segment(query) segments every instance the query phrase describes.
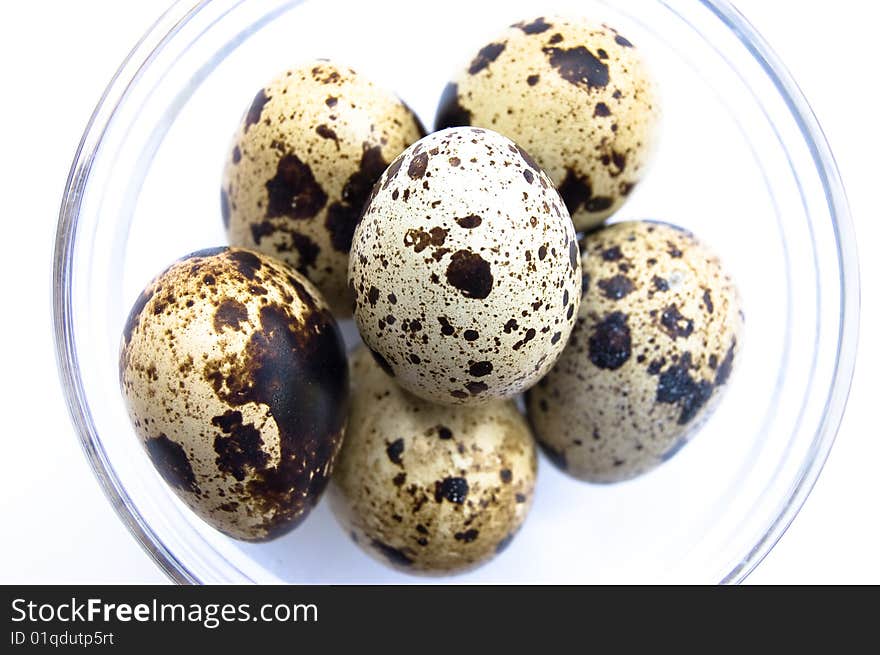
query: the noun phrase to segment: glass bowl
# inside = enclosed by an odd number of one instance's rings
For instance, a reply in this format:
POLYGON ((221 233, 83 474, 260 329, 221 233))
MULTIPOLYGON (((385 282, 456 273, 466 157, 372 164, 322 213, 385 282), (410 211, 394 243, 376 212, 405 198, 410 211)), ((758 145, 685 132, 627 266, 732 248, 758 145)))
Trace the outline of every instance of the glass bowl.
MULTIPOLYGON (((691 444, 657 470, 630 482, 604 486, 576 482, 542 459, 533 512, 508 550, 480 569, 439 581, 516 583, 739 582, 757 565, 789 525, 816 480, 838 430, 852 375, 857 339, 858 289, 856 248, 844 193, 830 150, 803 96, 765 42, 728 3, 718 0, 633 0, 618 2, 540 2, 541 14, 585 15, 611 23, 641 47, 661 87, 664 122, 654 166, 614 220, 643 217, 663 219, 690 228, 719 252, 742 290, 747 321, 744 348, 722 404, 691 444)), ((122 402, 117 375, 118 346, 127 311, 143 286, 172 260, 191 251, 225 243, 219 210, 220 175, 232 134, 256 90, 283 68, 316 55, 341 60, 399 93, 429 126, 444 84, 476 50, 507 24, 537 15, 534 2, 479 3, 447 0, 441 12, 409 2, 315 2, 214 0, 173 4, 136 46, 112 80, 87 127, 70 174, 60 214, 54 266, 54 313, 58 363, 73 420, 91 464, 114 508, 139 542, 172 579, 181 582, 381 583, 422 581, 389 569, 362 553, 345 535, 323 502, 300 528, 269 544, 245 544, 223 537, 194 516, 166 486, 137 442, 122 402)), ((349 323, 343 328, 350 340, 357 336, 349 323)))

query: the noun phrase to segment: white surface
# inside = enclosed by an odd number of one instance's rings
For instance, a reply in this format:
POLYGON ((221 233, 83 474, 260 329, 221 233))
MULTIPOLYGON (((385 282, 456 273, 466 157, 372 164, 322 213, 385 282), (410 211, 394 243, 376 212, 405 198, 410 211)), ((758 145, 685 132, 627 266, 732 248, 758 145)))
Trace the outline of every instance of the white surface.
MULTIPOLYGON (((13 200, 5 209, 7 255, 1 259, 6 302, 0 331, 4 369, 0 382, 4 407, 3 491, 0 507, 4 528, 0 582, 164 582, 164 576, 127 533, 99 489, 80 450, 61 397, 51 340, 50 271, 52 241, 61 192, 78 140, 98 97, 124 55, 166 5, 166 0, 119 3, 108 0, 52 1, 0 9, 0 55, 6 87, 1 112, 5 130, 0 168, 5 195, 13 200)), ((855 0, 837 0, 832 13, 815 2, 740 0, 737 5, 774 47, 799 82, 827 133, 848 189, 862 256, 863 308, 859 363, 847 415, 828 464, 807 504, 787 534, 749 580, 758 583, 880 582, 880 524, 876 520, 876 500, 880 495, 880 478, 873 469, 880 456, 880 434, 872 412, 873 373, 880 367, 880 349, 872 338, 880 328, 880 264, 871 251, 880 244, 880 204, 874 191, 880 135, 876 122, 876 91, 871 76, 872 27, 880 12, 855 0)))

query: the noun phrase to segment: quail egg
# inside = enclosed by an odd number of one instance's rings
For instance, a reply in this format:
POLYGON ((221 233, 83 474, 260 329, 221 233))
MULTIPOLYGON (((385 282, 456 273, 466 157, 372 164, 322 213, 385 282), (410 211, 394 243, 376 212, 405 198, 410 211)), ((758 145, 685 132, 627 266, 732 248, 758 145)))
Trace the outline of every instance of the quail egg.
POLYGON ((575 477, 594 482, 611 482, 632 478, 668 460, 687 442, 721 397, 742 345, 743 316, 737 290, 716 256, 690 233, 662 222, 635 221, 616 224, 587 235, 581 243, 583 254, 583 293, 578 318, 567 347, 552 371, 528 392, 528 414, 536 436, 555 463, 575 477))
POLYGON ((371 188, 391 160, 425 133, 418 119, 402 101, 349 68, 328 61, 316 60, 286 71, 263 88, 256 95, 237 132, 227 161, 221 193, 221 209, 230 244, 256 249, 284 260, 314 283, 337 316, 350 317, 351 305, 346 283, 348 257, 353 231, 371 188))
POLYGON ((435 129, 463 125, 491 128, 512 139, 533 155, 558 187, 578 231, 596 226, 618 209, 642 176, 649 157, 658 119, 658 102, 651 76, 633 43, 609 26, 580 19, 543 17, 514 24, 475 54, 468 67, 447 86, 440 101, 435 122, 435 129))
POLYGON ((528 426, 512 401, 496 401, 473 407, 451 407, 425 402, 399 388, 363 347, 352 355, 352 405, 348 430, 328 493, 331 509, 354 540, 371 555, 402 571, 432 574, 459 572, 487 561, 510 543, 531 506, 537 466, 535 447, 528 426))
POLYGON ((290 530, 303 520, 324 490, 344 433, 348 394, 348 368, 342 342, 333 317, 313 286, 292 268, 249 250, 219 248, 196 252, 174 263, 145 289, 134 304, 124 329, 119 365, 122 392, 133 426, 158 472, 188 506, 205 521, 228 536, 250 541, 269 540, 290 530))
POLYGON ((513 396, 538 380, 552 365, 567 341, 580 301, 580 259, 575 233, 567 212, 551 182, 524 150, 498 133, 478 128, 455 128, 431 134, 410 147, 393 162, 377 184, 354 235, 348 279, 355 299, 355 319, 361 335, 382 367, 407 390, 427 400, 449 404, 468 404, 513 396))

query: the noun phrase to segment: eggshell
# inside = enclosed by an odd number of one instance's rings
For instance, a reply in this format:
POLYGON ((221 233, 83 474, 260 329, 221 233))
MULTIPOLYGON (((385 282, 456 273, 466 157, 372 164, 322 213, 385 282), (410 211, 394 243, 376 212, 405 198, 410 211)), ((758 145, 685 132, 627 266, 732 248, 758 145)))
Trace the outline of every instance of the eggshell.
POLYGON ((531 504, 537 467, 535 447, 527 424, 511 401, 496 401, 473 407, 448 407, 425 402, 399 388, 362 348, 352 356, 353 397, 349 428, 328 494, 331 507, 350 536, 372 556, 405 572, 435 574, 459 572, 488 561, 509 544, 525 518, 531 504))
POLYGON ((468 66, 444 89, 435 120, 436 129, 467 124, 493 129, 515 141, 533 156, 558 187, 578 231, 596 226, 618 209, 641 178, 650 158, 659 116, 656 88, 650 73, 634 44, 611 27, 579 18, 540 18, 514 24, 474 55, 468 66))
POLYGON ((466 404, 513 396, 534 383, 549 369, 564 346, 574 321, 580 296, 580 262, 576 236, 564 205, 547 177, 522 148, 497 133, 477 128, 457 128, 434 133, 415 143, 391 164, 375 188, 354 236, 349 276, 355 299, 355 318, 361 335, 385 370, 403 387, 425 399, 447 404, 466 404))
POLYGON ((556 464, 577 478, 597 482, 617 482, 647 472, 673 456, 697 430, 721 398, 742 346, 743 317, 737 290, 716 256, 690 233, 667 224, 637 221, 616 224, 587 235, 582 242, 584 263, 583 294, 578 319, 567 347, 553 370, 528 393, 528 413, 536 435, 556 464))
POLYGON ((265 541, 290 531, 305 518, 324 490, 344 433, 348 393, 348 371, 344 348, 332 315, 312 285, 289 267, 249 250, 220 248, 196 252, 176 262, 147 286, 134 305, 125 326, 119 363, 121 388, 133 426, 155 467, 178 496, 202 519, 229 536, 250 541, 265 541))
POLYGON ((281 259, 312 280, 338 317, 351 316, 351 304, 346 285, 348 257, 353 231, 372 186, 387 166, 403 149, 425 134, 420 121, 399 98, 347 67, 324 60, 314 60, 284 72, 257 93, 236 134, 226 164, 221 195, 221 208, 230 244, 256 249, 281 259))

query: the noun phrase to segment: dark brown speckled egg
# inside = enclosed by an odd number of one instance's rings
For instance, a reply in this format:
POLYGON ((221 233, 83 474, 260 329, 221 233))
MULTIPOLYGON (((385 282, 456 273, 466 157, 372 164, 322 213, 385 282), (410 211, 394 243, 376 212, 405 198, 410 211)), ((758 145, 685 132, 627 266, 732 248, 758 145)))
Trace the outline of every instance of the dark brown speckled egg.
POLYGON ((468 65, 446 88, 440 101, 435 122, 436 130, 462 124, 490 128, 510 138, 530 152, 557 186, 579 231, 596 226, 622 206, 634 186, 643 178, 655 138, 659 113, 655 85, 637 47, 614 28, 580 18, 542 17, 513 24, 475 54, 468 65))
POLYGON ((342 440, 347 412, 348 371, 344 348, 333 317, 314 287, 296 271, 270 258, 248 250, 220 248, 196 252, 174 263, 146 288, 134 304, 124 330, 119 365, 122 391, 133 426, 160 475, 200 518, 227 535, 249 541, 266 541, 290 531, 303 520, 322 494, 342 440))
POLYGON ((565 345, 576 316, 580 295, 580 261, 576 235, 565 207, 549 179, 522 148, 497 133, 478 128, 455 128, 430 134, 406 150, 389 167, 375 187, 354 236, 348 277, 355 297, 355 317, 361 336, 384 368, 407 390, 427 400, 448 404, 474 404, 512 396, 529 387, 547 372, 565 345))
POLYGON ((428 574, 460 572, 484 563, 506 548, 525 519, 531 505, 537 470, 536 450, 528 425, 511 401, 496 401, 477 406, 453 407, 428 403, 399 388, 372 358, 364 347, 352 354, 352 406, 348 430, 327 496, 335 515, 356 543, 380 561, 406 572, 428 574))
POLYGON ((257 93, 235 136, 225 168, 221 196, 223 215, 230 244, 259 250, 285 261, 314 283, 337 316, 350 317, 351 303, 346 286, 347 264, 352 235, 370 189, 390 162, 405 148, 425 134, 420 121, 400 99, 349 68, 326 60, 313 60, 282 73, 257 93))
POLYGON ((529 417, 538 439, 555 463, 575 477, 594 482, 616 482, 647 472, 673 456, 692 437, 722 396, 742 345, 743 317, 737 290, 716 256, 690 233, 662 222, 635 221, 616 224, 589 234, 583 241, 583 293, 578 318, 567 347, 552 371, 529 391, 527 403, 529 417))

